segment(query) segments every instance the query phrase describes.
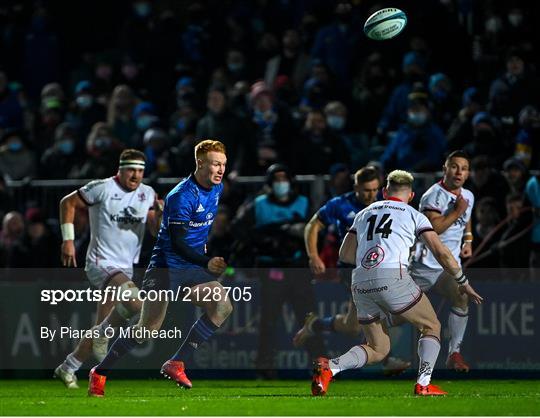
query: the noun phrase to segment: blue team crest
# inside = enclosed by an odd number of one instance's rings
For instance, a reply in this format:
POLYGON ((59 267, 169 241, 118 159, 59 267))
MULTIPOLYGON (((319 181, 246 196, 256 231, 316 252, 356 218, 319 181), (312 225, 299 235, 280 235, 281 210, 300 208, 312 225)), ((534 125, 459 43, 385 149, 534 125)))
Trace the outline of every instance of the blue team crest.
POLYGON ((208 220, 212 218, 213 217, 213 213, 209 212, 208 214, 207 212, 206 219, 208 220))

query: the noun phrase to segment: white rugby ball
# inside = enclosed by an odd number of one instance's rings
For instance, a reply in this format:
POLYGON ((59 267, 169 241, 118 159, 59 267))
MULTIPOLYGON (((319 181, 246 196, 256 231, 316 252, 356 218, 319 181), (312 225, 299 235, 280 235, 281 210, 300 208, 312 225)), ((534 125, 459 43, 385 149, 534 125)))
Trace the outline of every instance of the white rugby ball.
POLYGON ((366 36, 374 40, 387 40, 399 35, 405 27, 407 23, 407 19, 406 15, 402 10, 395 8, 384 8, 372 14, 366 21, 364 25, 364 32, 366 36))

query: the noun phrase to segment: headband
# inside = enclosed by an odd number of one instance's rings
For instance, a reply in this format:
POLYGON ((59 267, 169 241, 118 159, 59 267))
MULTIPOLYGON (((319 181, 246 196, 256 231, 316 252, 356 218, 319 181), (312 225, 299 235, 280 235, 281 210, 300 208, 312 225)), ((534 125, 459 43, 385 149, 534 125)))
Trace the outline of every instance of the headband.
POLYGON ((143 160, 120 160, 119 163, 119 168, 140 168, 144 169, 145 167, 145 161, 143 160))

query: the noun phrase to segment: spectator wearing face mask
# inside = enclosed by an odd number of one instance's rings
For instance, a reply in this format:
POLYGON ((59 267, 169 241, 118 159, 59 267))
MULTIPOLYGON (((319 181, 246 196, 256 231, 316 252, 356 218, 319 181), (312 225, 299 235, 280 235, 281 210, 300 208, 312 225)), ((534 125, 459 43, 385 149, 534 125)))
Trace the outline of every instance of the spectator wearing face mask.
POLYGON ((536 107, 528 105, 521 110, 519 117, 519 123, 520 129, 517 134, 515 140, 515 151, 514 156, 522 161, 529 168, 535 170, 540 169, 540 113, 536 107))
POLYGON ((412 92, 414 84, 420 82, 424 82, 427 60, 421 52, 411 51, 404 55, 402 63, 403 81, 399 85, 394 88, 379 120, 377 128, 377 133, 383 143, 386 143, 386 133, 395 131, 401 124, 406 122, 407 118, 409 101, 408 96, 412 92))
POLYGON ((91 82, 87 80, 84 80, 77 83, 74 91, 75 99, 71 106, 70 110, 66 116, 66 121, 70 123, 77 131, 78 136, 81 138, 86 138, 95 123, 106 120, 106 111, 104 106, 96 102, 96 100, 93 86, 91 82))
POLYGON ((453 120, 447 132, 448 145, 448 149, 463 149, 466 144, 470 141, 473 136, 473 130, 472 119, 477 113, 483 110, 483 101, 477 87, 469 87, 463 92, 462 99, 462 106, 453 120))
POLYGON ((113 90, 115 83, 115 78, 112 58, 104 54, 97 56, 94 71, 92 83, 96 102, 103 106, 107 105, 111 91, 113 90))
POLYGON ((77 151, 78 146, 77 131, 66 122, 64 122, 57 127, 55 134, 55 141, 52 146, 45 150, 41 157, 40 166, 40 178, 47 179, 56 179, 73 178, 77 171, 77 167, 82 162, 77 151))
POLYGON ((349 125, 348 112, 347 108, 342 102, 336 101, 331 101, 324 108, 324 112, 326 119, 327 128, 332 134, 340 138, 341 142, 345 147, 352 168, 364 166, 372 157, 369 148, 369 139, 367 135, 363 133, 358 133, 352 132, 349 125))
POLYGON ((34 135, 32 139, 32 145, 37 153, 41 153, 53 144, 57 126, 64 120, 64 116, 65 110, 63 106, 63 102, 58 98, 54 97, 44 97, 41 101, 38 114, 34 122, 34 135))
POLYGON ((121 144, 112 135, 110 126, 103 122, 98 122, 92 128, 92 130, 87 139, 86 146, 86 156, 84 164, 76 175, 77 178, 87 179, 96 178, 104 178, 110 175, 111 172, 115 172, 117 166, 119 154, 123 148, 121 144))
POLYGON ((308 75, 310 67, 310 59, 309 55, 302 51, 301 39, 297 30, 293 29, 288 29, 284 31, 282 38, 282 49, 280 53, 267 61, 265 72, 265 81, 268 86, 274 86, 276 79, 280 76, 287 76, 291 81, 296 90, 301 90, 303 84, 308 75))
POLYGON ((293 158, 290 147, 294 142, 296 135, 295 127, 289 112, 288 108, 277 102, 272 92, 269 88, 262 80, 252 85, 250 92, 251 116, 250 133, 249 137, 254 143, 256 150, 255 154, 251 160, 245 162, 250 164, 245 168, 246 174, 263 174, 270 165, 281 159, 287 161, 293 158))
POLYGON ((132 90, 133 94, 139 97, 148 97, 148 91, 145 83, 144 64, 127 54, 121 59, 120 72, 118 79, 118 84, 129 87, 132 90))
MULTIPOLYGON (((303 274, 304 269, 294 268, 305 266, 307 262, 303 239, 303 232, 309 213, 309 201, 307 197, 297 193, 294 187, 294 178, 288 168, 282 164, 274 164, 267 170, 265 192, 257 197, 244 209, 240 211, 233 223, 233 234, 238 241, 234 244, 235 251, 250 252, 254 260, 250 262, 251 266, 257 267, 261 275, 261 307, 260 334, 256 364, 261 373, 274 371, 274 363, 277 346, 275 336, 277 321, 283 306, 287 301, 293 307, 298 327, 306 314, 315 308, 315 300, 310 274, 303 274)), ((314 336, 308 340, 306 347, 311 357, 317 357, 325 350, 321 336, 314 336)))
POLYGON ((0 142, 0 170, 6 179, 17 180, 29 179, 33 177, 35 173, 35 156, 32 150, 29 149, 20 131, 12 129, 5 131, 0 142))
POLYGON ((411 171, 434 171, 441 168, 443 161, 443 154, 446 149, 447 140, 441 128, 431 120, 431 115, 427 93, 420 89, 408 95, 407 123, 403 124, 392 138, 381 157, 380 161, 386 172, 396 169, 401 169, 411 171))
POLYGON ((341 138, 328 129, 326 119, 324 113, 320 110, 313 110, 308 113, 304 126, 303 134, 295 144, 295 154, 296 171, 300 174, 327 174, 334 163, 348 163, 349 159, 344 145, 341 138))

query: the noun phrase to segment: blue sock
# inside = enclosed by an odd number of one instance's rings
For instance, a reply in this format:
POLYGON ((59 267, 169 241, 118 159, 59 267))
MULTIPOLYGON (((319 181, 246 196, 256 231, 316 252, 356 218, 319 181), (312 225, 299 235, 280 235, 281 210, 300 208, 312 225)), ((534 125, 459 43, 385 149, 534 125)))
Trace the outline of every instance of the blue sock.
POLYGON ((193 325, 184 341, 178 350, 170 360, 180 361, 188 355, 193 353, 201 344, 209 339, 219 327, 214 324, 208 317, 205 313, 193 325))
POLYGON ((97 374, 106 376, 114 364, 121 358, 139 344, 134 338, 117 338, 112 345, 109 350, 106 356, 101 363, 97 365, 95 370, 97 374))

